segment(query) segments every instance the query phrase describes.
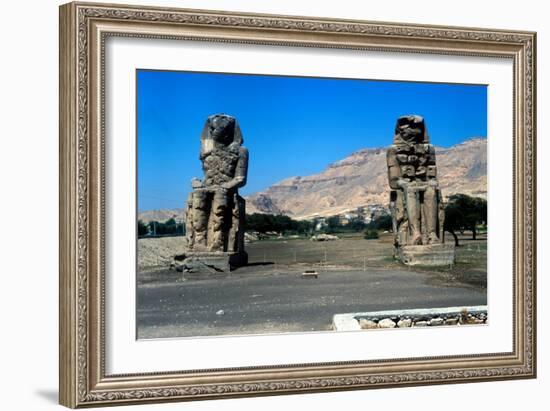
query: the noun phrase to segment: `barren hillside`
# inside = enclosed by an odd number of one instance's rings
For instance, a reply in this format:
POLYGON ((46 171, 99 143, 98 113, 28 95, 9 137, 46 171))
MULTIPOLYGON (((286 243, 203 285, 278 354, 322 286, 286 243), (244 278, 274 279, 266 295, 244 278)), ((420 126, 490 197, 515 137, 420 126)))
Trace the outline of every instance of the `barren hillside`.
MULTIPOLYGON (((284 213, 299 219, 310 218, 316 215, 329 216, 370 204, 387 204, 389 187, 388 188, 386 162, 386 148, 364 149, 356 152, 344 159, 329 165, 323 172, 308 176, 290 177, 260 192, 247 197, 247 213, 284 213)), ((474 138, 449 148, 436 148, 439 181, 444 197, 456 193, 463 193, 475 196, 486 197, 487 183, 487 153, 486 138, 474 138)))

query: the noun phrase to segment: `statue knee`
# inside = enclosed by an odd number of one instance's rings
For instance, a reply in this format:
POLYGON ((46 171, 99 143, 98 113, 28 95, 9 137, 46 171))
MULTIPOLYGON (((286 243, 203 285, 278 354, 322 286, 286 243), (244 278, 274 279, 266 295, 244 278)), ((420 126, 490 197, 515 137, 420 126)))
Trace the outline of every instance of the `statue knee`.
POLYGON ((189 196, 192 200, 193 208, 195 209, 204 210, 207 208, 208 202, 208 194, 206 191, 202 190, 196 190, 189 196))
POLYGON ((224 214, 228 206, 228 199, 227 195, 228 194, 216 192, 214 196, 212 204, 212 210, 216 215, 221 216, 224 214))

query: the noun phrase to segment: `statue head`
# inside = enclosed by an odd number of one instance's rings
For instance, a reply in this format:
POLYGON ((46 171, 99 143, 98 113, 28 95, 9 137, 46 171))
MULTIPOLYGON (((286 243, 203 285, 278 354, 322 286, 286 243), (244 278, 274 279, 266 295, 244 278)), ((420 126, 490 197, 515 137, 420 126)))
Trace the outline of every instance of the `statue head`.
POLYGON ((209 116, 205 124, 202 135, 202 140, 211 140, 216 143, 226 146, 228 146, 233 143, 240 145, 242 144, 242 135, 238 124, 235 118, 229 115, 223 114, 215 114, 210 116, 209 116))
POLYGON ((424 143, 429 143, 429 138, 423 117, 416 115, 406 115, 398 118, 395 129, 394 144, 405 143, 411 144, 424 143))

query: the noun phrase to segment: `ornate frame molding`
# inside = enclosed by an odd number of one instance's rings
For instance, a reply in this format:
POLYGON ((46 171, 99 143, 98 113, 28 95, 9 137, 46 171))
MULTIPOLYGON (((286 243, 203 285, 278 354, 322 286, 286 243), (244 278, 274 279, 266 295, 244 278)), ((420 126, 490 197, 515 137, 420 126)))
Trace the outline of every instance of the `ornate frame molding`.
POLYGON ((536 34, 526 32, 320 19, 313 18, 83 3, 71 3, 60 7, 60 403, 69 407, 161 401, 323 391, 536 377, 535 285, 536 238, 535 193, 535 134, 536 34), (484 355, 278 366, 136 375, 106 376, 104 370, 104 198, 103 95, 104 41, 109 36, 184 39, 274 45, 343 48, 405 52, 501 57, 513 59, 515 103, 514 112, 514 185, 515 297, 514 350, 510 353, 492 353, 484 355))

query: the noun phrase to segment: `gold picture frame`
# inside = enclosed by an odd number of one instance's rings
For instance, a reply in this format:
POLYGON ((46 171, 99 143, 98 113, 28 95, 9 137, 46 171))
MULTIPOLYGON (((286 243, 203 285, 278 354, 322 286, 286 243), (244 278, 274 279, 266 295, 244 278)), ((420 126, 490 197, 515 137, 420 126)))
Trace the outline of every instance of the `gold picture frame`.
POLYGON ((60 403, 71 408, 161 401, 190 400, 357 389, 528 378, 536 377, 536 208, 536 111, 536 33, 529 32, 373 22, 225 12, 83 3, 69 3, 60 8, 60 403), (105 283, 104 160, 104 42, 109 36, 247 43, 262 45, 298 46, 505 58, 513 60, 514 114, 514 192, 513 196, 514 286, 513 352, 477 355, 289 365, 126 375, 105 375, 105 327, 104 304, 105 283))

